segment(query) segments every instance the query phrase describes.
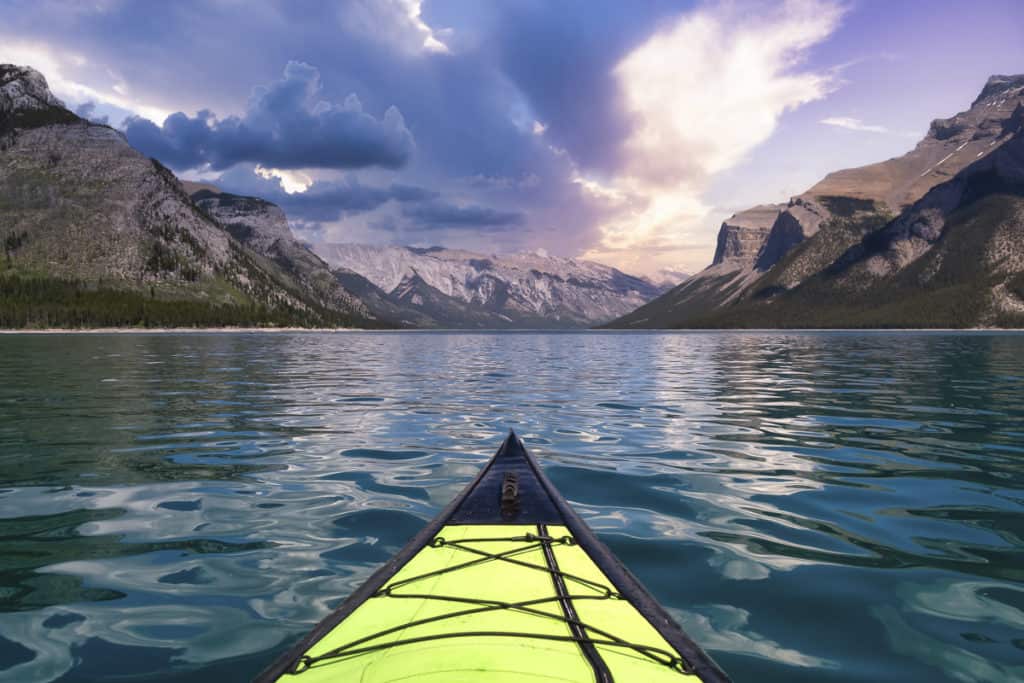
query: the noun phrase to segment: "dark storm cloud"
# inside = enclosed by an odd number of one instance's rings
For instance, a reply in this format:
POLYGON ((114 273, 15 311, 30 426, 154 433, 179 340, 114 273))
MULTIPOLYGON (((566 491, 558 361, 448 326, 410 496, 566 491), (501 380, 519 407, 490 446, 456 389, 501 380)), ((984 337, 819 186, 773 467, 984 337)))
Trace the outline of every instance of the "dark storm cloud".
POLYGON ((305 193, 285 194, 279 198, 279 202, 289 215, 300 219, 314 221, 334 221, 347 215, 372 211, 390 201, 401 203, 418 202, 433 199, 439 196, 436 192, 417 187, 399 184, 393 184, 382 187, 366 186, 354 181, 343 183, 316 182, 305 193))
MULTIPOLYGON (((241 5, 182 0, 172 3, 63 3, 59 11, 39 12, 32 0, 10 0, 0 36, 20 36, 86 57, 86 61, 63 65, 64 78, 109 89, 113 72, 137 101, 168 110, 232 112, 250 96, 252 85, 275 80, 283 65, 295 59, 318 67, 323 75, 321 99, 340 103, 353 92, 375 117, 395 105, 415 143, 415 153, 391 181, 413 185, 425 185, 474 205, 527 210, 535 231, 507 231, 526 248, 536 247, 527 239, 549 240, 543 245, 571 252, 593 244, 606 208, 572 181, 576 169, 608 171, 619 149, 622 131, 628 126, 616 106, 616 85, 609 71, 661 16, 686 9, 677 3, 575 2, 423 2, 423 18, 431 27, 453 29, 438 36, 451 47, 450 55, 422 50, 424 38, 398 3, 357 0, 338 3, 312 3, 272 0, 241 5), (542 137, 531 133, 534 118, 549 126, 542 137), (466 181, 476 177, 489 179, 485 184, 466 181)), ((210 150, 206 114, 176 118, 162 127, 135 122, 131 140, 175 168, 206 161, 222 166, 239 156, 230 127, 210 150)), ((340 216, 380 199, 347 187, 337 195, 333 213, 340 216)), ((288 213, 328 216, 327 195, 315 201, 311 198, 289 199, 288 213)), ((296 168, 293 151, 280 144, 258 162, 267 167, 296 168)), ((304 152, 315 159, 323 151, 313 147, 304 152)), ((237 119, 248 126, 248 112, 237 119)))
POLYGON ((630 122, 620 107, 619 87, 614 74, 615 65, 633 48, 650 36, 660 20, 680 13, 685 8, 674 0, 633 3, 614 0, 564 0, 550 3, 510 2, 502 5, 498 32, 494 38, 501 69, 526 95, 537 118, 547 126, 546 137, 562 148, 583 168, 614 171, 622 143, 630 129, 630 122))
POLYGON ((389 107, 380 121, 364 111, 362 105, 354 94, 348 96, 340 106, 318 99, 321 90, 319 69, 300 62, 288 62, 282 79, 254 91, 243 117, 232 116, 217 120, 209 110, 200 111, 194 118, 179 112, 168 117, 160 127, 148 120, 137 117, 127 120, 125 131, 129 142, 140 151, 178 169, 208 167, 221 171, 242 162, 251 162, 282 169, 309 168, 353 169, 374 166, 395 169, 406 165, 414 147, 413 138, 397 108, 389 107))
POLYGON ((305 192, 289 193, 284 191, 278 179, 264 177, 255 173, 251 165, 240 165, 218 177, 214 184, 221 189, 234 194, 260 197, 276 204, 286 211, 287 216, 308 226, 374 211, 390 202, 403 206, 400 213, 404 221, 396 222, 392 216, 383 216, 372 221, 375 228, 386 231, 394 231, 403 228, 413 231, 448 230, 468 230, 499 231, 522 225, 526 217, 523 212, 502 210, 478 205, 455 205, 442 200, 440 193, 423 187, 398 183, 381 186, 368 186, 351 177, 338 181, 316 181, 305 192))
POLYGON ((402 214, 413 221, 413 228, 422 230, 445 229, 501 229, 521 225, 525 219, 525 215, 518 211, 504 211, 476 205, 462 206, 436 201, 403 208, 402 214))
MULTIPOLYGON (((32 36, 88 58, 84 65, 66 64, 63 75, 78 82, 110 84, 109 69, 128 85, 136 99, 172 111, 231 111, 247 98, 253 85, 274 79, 287 62, 297 60, 316 66, 323 73, 323 99, 338 103, 355 92, 368 112, 382 112, 395 105, 415 137, 417 162, 451 177, 474 176, 564 175, 565 161, 552 155, 546 141, 530 134, 530 104, 503 73, 495 51, 504 31, 498 5, 480 4, 476 25, 459 28, 464 43, 451 55, 422 52, 423 36, 408 27, 407 15, 396 2, 297 3, 284 0, 246 4, 198 2, 88 4, 50 0, 61 9, 41 13, 30 0, 10 0, 14 6, 5 15, 7 30, 0 26, 0 35, 32 36)), ((135 132, 150 145, 170 142, 150 130, 135 132)), ((590 65, 579 60, 572 75, 559 71, 569 79, 584 77, 590 65)), ((181 153, 171 144, 160 149, 166 155, 181 153)), ((184 133, 205 132, 178 122, 184 133)), ((182 162, 195 161, 186 154, 182 162)))
POLYGON ((251 165, 240 165, 218 178, 214 183, 223 190, 236 194, 261 197, 282 207, 290 218, 306 221, 325 222, 337 220, 346 216, 373 211, 391 201, 402 204, 434 200, 439 197, 439 193, 422 187, 398 183, 381 186, 364 185, 352 177, 339 181, 316 181, 304 192, 291 194, 284 191, 277 178, 265 178, 254 173, 251 165))

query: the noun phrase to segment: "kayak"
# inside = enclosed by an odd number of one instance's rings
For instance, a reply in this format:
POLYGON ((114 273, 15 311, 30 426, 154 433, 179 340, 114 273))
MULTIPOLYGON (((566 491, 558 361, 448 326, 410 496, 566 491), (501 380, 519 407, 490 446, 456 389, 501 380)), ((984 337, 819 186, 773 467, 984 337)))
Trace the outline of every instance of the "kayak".
POLYGON ((351 596, 257 678, 260 682, 281 681, 308 683, 332 681, 439 683, 466 682, 562 681, 607 683, 617 681, 716 683, 730 680, 711 658, 696 645, 585 524, 553 486, 513 431, 471 485, 351 596))

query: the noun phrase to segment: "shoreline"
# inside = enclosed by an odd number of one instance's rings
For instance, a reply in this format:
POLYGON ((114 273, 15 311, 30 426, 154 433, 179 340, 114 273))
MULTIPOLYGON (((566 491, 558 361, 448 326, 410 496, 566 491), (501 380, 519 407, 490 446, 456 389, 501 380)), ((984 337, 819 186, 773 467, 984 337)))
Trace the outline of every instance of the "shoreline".
POLYGON ((573 334, 578 333, 613 334, 639 334, 772 333, 901 333, 905 332, 924 333, 1017 333, 1024 332, 1024 328, 973 327, 969 328, 717 328, 673 329, 605 329, 577 328, 558 329, 542 328, 500 328, 482 329, 460 328, 427 328, 405 329, 275 327, 139 328, 135 327, 104 327, 100 328, 51 328, 29 329, 0 328, 0 335, 111 334, 186 334, 331 333, 464 333, 468 334, 521 333, 573 334))
POLYGON ((291 327, 214 327, 196 328, 192 327, 170 328, 103 327, 105 328, 58 328, 18 329, 4 328, 0 329, 0 335, 5 334, 172 334, 235 333, 279 333, 312 332, 322 333, 327 332, 349 332, 372 331, 366 328, 313 328, 291 327))

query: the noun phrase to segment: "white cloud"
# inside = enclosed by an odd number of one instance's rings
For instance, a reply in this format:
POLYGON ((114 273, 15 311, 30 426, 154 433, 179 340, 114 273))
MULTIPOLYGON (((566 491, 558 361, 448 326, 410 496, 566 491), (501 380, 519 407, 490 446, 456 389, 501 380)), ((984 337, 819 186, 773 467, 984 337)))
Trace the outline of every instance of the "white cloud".
POLYGON ((313 178, 308 174, 299 170, 285 170, 273 168, 266 168, 256 164, 254 171, 255 174, 266 179, 277 178, 283 190, 289 194, 302 193, 308 190, 313 183, 313 178))
POLYGON ((422 0, 352 0, 342 3, 336 3, 338 21, 344 28, 344 33, 362 35, 387 44, 398 50, 411 56, 426 53, 447 54, 451 52, 447 42, 453 35, 452 29, 431 27, 422 17, 422 0))
POLYGON ((779 6, 734 5, 707 7, 688 14, 656 33, 622 60, 615 70, 633 129, 624 146, 627 162, 619 175, 600 184, 600 189, 581 185, 607 200, 618 193, 617 212, 602 228, 603 241, 586 255, 640 271, 668 267, 697 270, 705 265, 697 248, 709 250, 714 237, 711 210, 702 197, 712 176, 740 163, 748 153, 772 135, 783 113, 824 97, 836 86, 831 70, 802 68, 810 48, 828 38, 838 26, 845 9, 830 0, 794 0, 779 6))
POLYGON ((851 117, 828 117, 821 120, 820 123, 831 126, 838 127, 854 131, 878 133, 888 133, 889 131, 886 127, 878 125, 872 125, 866 124, 859 119, 851 117))
POLYGON ((87 60, 79 55, 55 51, 46 45, 14 41, 0 36, 0 62, 32 67, 44 75, 52 92, 72 108, 76 105, 88 102, 110 105, 137 114, 154 121, 163 121, 171 112, 167 110, 149 105, 133 97, 128 86, 112 77, 110 88, 90 86, 67 77, 67 72, 87 65, 87 60))
POLYGON ((423 37, 423 41, 422 45, 423 49, 430 52, 445 53, 449 53, 450 51, 447 45, 441 40, 439 34, 442 32, 436 31, 423 20, 421 15, 422 9, 422 0, 398 0, 400 5, 405 11, 407 17, 415 28, 423 37))

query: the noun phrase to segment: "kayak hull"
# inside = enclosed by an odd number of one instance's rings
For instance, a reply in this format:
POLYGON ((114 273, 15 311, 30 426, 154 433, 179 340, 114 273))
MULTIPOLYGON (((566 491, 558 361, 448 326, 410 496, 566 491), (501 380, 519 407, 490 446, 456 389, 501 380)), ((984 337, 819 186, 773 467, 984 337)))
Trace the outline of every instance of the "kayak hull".
POLYGON ((299 683, 356 680, 368 683, 455 681, 626 681, 729 681, 719 667, 699 648, 600 541, 559 494, 515 435, 511 433, 492 460, 462 493, 346 601, 258 677, 257 681, 295 681, 299 683))

